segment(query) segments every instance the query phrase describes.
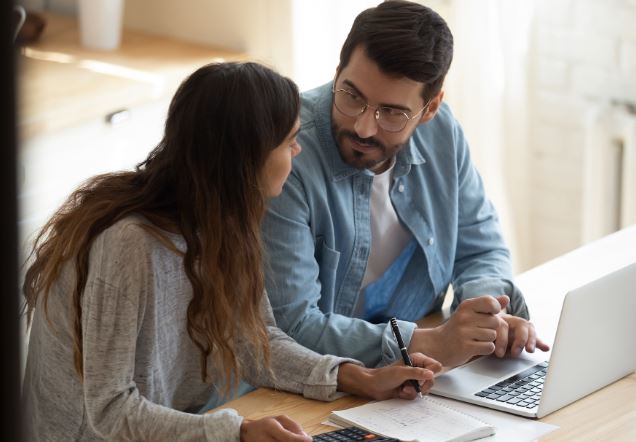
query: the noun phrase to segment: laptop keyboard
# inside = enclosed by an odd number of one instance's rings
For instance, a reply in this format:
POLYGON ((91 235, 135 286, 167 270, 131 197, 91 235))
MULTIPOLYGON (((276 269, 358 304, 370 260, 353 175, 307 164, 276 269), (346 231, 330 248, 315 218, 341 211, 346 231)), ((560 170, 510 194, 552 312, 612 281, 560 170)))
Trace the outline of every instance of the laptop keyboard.
POLYGON ((512 376, 489 387, 475 394, 477 396, 496 401, 531 409, 538 405, 543 389, 543 385, 548 366, 548 361, 537 364, 522 372, 512 376))

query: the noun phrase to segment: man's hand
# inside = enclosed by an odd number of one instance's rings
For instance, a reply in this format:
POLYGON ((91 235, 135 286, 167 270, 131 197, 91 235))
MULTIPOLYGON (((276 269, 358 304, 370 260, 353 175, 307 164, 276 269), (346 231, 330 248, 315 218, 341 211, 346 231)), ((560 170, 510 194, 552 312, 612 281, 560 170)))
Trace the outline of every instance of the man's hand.
POLYGON ((423 352, 438 360, 446 367, 453 367, 463 364, 475 356, 488 355, 494 352, 498 357, 503 357, 509 348, 511 356, 518 357, 524 348, 531 353, 537 348, 543 351, 549 350, 549 346, 537 337, 533 324, 522 318, 504 313, 510 299, 504 295, 495 297, 491 296, 484 296, 468 299, 460 303, 457 309, 447 322, 437 327, 429 329, 415 329, 409 347, 409 351, 418 351, 423 352))
POLYGON ((506 295, 496 297, 490 296, 484 296, 468 299, 460 303, 457 309, 447 322, 437 327, 430 329, 415 329, 409 347, 409 351, 418 351, 429 355, 439 361, 446 367, 453 367, 463 364, 475 356, 492 354, 495 350, 495 341, 503 321, 498 315, 503 311, 510 301, 506 295))
POLYGON ((536 332, 533 324, 526 319, 503 313, 499 313, 499 326, 497 329, 497 336, 495 342, 495 352, 496 356, 501 357, 505 356, 508 349, 511 357, 518 357, 525 347, 527 352, 533 353, 536 347, 543 351, 549 351, 549 346, 536 336, 536 332))
POLYGON ((349 363, 340 364, 338 375, 338 390, 364 397, 381 400, 399 397, 403 399, 415 399, 417 392, 409 380, 413 379, 419 382, 422 393, 427 393, 433 384, 434 375, 440 371, 442 367, 440 363, 435 360, 420 353, 410 353, 413 367, 404 366, 402 360, 389 366, 380 368, 367 368, 349 363))

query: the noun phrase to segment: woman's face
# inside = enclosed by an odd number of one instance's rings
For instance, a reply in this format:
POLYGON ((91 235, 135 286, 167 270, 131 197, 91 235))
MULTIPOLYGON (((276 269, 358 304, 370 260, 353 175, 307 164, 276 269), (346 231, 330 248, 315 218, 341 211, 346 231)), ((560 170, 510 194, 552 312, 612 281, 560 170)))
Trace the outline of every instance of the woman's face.
POLYGON ((271 197, 278 196, 281 192, 284 184, 291 170, 292 162, 292 158, 301 153, 301 147, 297 142, 296 138, 300 127, 300 120, 297 119, 292 129, 286 138, 281 144, 271 151, 266 161, 264 170, 265 178, 264 182, 266 187, 265 192, 266 196, 271 197))

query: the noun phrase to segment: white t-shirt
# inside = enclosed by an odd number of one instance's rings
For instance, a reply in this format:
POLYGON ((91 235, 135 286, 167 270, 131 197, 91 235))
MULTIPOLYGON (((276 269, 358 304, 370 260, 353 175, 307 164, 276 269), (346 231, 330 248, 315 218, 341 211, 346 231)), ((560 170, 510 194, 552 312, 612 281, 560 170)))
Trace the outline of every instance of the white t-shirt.
MULTIPOLYGON (((412 235, 400 222, 391 201, 389 193, 395 161, 390 168, 383 172, 375 175, 372 185, 370 203, 371 247, 368 263, 362 284, 362 290, 382 276, 412 239, 412 235)), ((362 292, 354 309, 354 316, 360 316, 364 311, 364 297, 362 292)))

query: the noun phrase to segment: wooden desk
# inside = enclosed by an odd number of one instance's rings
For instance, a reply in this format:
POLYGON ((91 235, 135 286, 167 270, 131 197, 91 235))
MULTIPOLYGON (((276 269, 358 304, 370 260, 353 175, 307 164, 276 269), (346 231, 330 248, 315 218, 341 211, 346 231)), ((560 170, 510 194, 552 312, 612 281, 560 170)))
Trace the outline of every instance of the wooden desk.
MULTIPOLYGON (((636 260, 636 225, 579 249, 527 272, 517 278, 517 282, 525 293, 530 308, 541 324, 555 328, 561 302, 568 289, 575 287, 636 260)), ((539 420, 561 427, 540 441, 636 441, 636 372, 568 406, 539 420)), ((234 408, 243 416, 254 419, 272 415, 284 414, 299 422, 309 434, 318 434, 331 429, 321 424, 332 410, 344 409, 363 404, 368 400, 354 397, 345 397, 330 403, 309 400, 297 395, 268 389, 260 389, 226 404, 221 408, 234 408)), ((431 318, 434 322, 440 320, 438 316, 431 318)))

